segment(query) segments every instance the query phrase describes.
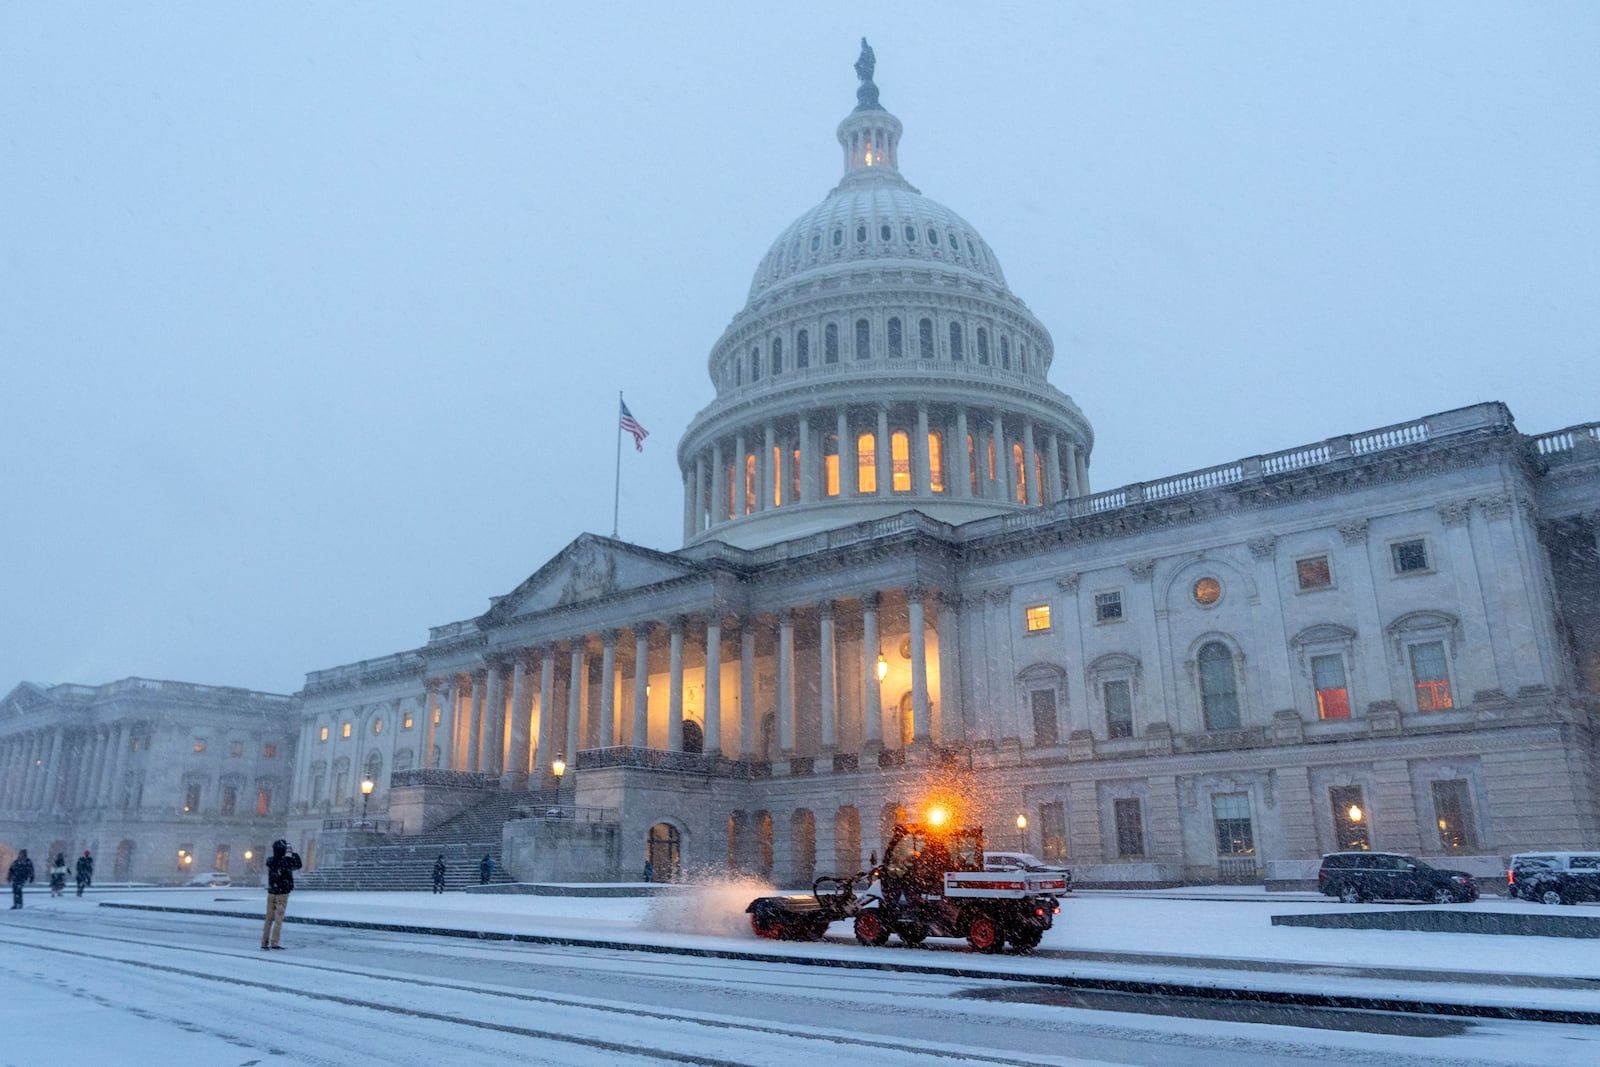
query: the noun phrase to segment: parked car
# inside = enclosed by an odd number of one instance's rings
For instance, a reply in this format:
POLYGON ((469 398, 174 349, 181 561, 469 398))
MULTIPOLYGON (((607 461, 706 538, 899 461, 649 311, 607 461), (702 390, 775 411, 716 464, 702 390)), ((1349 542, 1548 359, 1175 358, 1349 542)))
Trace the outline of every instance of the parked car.
POLYGON ((213 871, 200 873, 192 877, 184 884, 189 887, 227 887, 232 885, 231 876, 226 872, 213 871))
POLYGON ((1426 901, 1436 903, 1470 902, 1478 899, 1479 892, 1476 879, 1466 872, 1434 868, 1420 860, 1404 854, 1364 851, 1330 853, 1324 856, 1318 874, 1318 887, 1323 894, 1336 897, 1347 903, 1382 899, 1426 901))
POLYGON ((1000 872, 1021 870, 1031 872, 1056 874, 1061 876, 1066 883, 1066 890, 1071 891, 1072 873, 1071 869, 1065 866, 1046 863, 1034 855, 1023 852, 1007 852, 985 851, 984 856, 984 867, 986 871, 1000 872))
POLYGON ((1552 905, 1572 904, 1584 901, 1600 901, 1600 852, 1569 851, 1514 854, 1507 875, 1507 894, 1511 896, 1552 905))

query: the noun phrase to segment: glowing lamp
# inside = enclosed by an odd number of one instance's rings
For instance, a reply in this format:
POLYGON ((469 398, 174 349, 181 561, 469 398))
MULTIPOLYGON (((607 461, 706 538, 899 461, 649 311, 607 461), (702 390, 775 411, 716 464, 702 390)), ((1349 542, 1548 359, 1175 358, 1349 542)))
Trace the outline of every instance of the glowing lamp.
POLYGON ((551 765, 551 769, 554 776, 559 780, 564 774, 566 770, 566 764, 562 755, 559 752, 551 765))
POLYGON ((1028 824, 1028 820, 1025 815, 1019 814, 1016 819, 1016 825, 1019 830, 1025 830, 1028 824))
POLYGON ((881 652, 876 661, 876 671, 877 677, 880 683, 885 679, 888 669, 888 665, 884 655, 881 652))
POLYGON ((932 825, 937 826, 942 825, 949 820, 949 811, 942 806, 934 806, 927 811, 927 821, 932 825))
POLYGON ((1363 811, 1358 805, 1352 804, 1349 808, 1347 813, 1351 822, 1358 823, 1363 819, 1364 815, 1363 811))

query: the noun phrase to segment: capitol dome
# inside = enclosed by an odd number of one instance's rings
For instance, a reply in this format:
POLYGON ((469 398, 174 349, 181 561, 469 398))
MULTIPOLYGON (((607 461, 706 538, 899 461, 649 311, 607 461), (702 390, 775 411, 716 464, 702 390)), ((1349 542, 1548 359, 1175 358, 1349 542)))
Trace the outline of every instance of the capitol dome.
POLYGON ((899 172, 900 121, 879 105, 872 51, 863 40, 856 107, 837 127, 845 170, 839 185, 779 234, 755 270, 747 301, 713 348, 707 365, 717 398, 694 418, 678 447, 685 485, 684 543, 716 540, 750 548, 914 508, 942 521, 957 523, 1086 493, 1093 429, 1073 402, 1045 380, 1055 355, 1049 333, 1010 290, 995 253, 965 218, 914 188, 899 172))

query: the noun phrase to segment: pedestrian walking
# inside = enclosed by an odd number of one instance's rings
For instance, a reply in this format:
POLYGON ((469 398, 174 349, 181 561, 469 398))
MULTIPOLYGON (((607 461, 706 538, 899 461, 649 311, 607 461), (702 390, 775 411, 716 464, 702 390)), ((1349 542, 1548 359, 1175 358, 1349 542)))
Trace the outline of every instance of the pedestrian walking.
POLYGON ((90 852, 87 848, 83 854, 76 862, 76 878, 77 896, 81 897, 87 887, 91 884, 94 866, 94 862, 90 852))
POLYGON ((491 880, 494 868, 494 862, 489 854, 485 854, 479 865, 480 881, 480 885, 487 885, 491 880))
POLYGON ((266 861, 267 875, 267 906, 261 946, 262 950, 281 949, 280 941, 282 926, 288 898, 294 887, 293 871, 302 868, 301 858, 290 847, 287 841, 280 839, 273 843, 271 857, 266 861))
POLYGON ((35 881, 34 866, 25 849, 19 851, 17 858, 9 865, 7 877, 11 884, 13 892, 13 910, 23 908, 23 885, 35 881))
POLYGON ((49 883, 52 899, 63 896, 67 878, 69 872, 65 859, 64 853, 58 852, 49 870, 49 883))
POLYGON ((647 858, 643 867, 643 882, 650 883, 654 881, 655 871, 653 861, 647 858))
POLYGON ((441 853, 436 860, 432 870, 432 882, 434 894, 442 894, 445 890, 445 885, 447 868, 444 857, 441 853))

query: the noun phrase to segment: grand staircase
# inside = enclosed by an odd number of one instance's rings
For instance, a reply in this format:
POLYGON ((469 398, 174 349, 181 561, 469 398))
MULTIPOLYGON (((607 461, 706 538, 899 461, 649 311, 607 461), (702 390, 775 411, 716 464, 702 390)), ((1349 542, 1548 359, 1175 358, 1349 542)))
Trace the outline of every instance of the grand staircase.
POLYGON ((465 809, 428 832, 410 835, 370 835, 365 843, 343 845, 331 862, 319 862, 317 869, 296 876, 297 888, 324 890, 430 890, 435 860, 442 855, 447 866, 446 890, 457 890, 480 884, 479 864, 486 853, 496 861, 490 884, 508 884, 518 880, 501 865, 500 849, 503 824, 519 809, 541 810, 557 804, 554 791, 494 791, 473 807, 465 809))

